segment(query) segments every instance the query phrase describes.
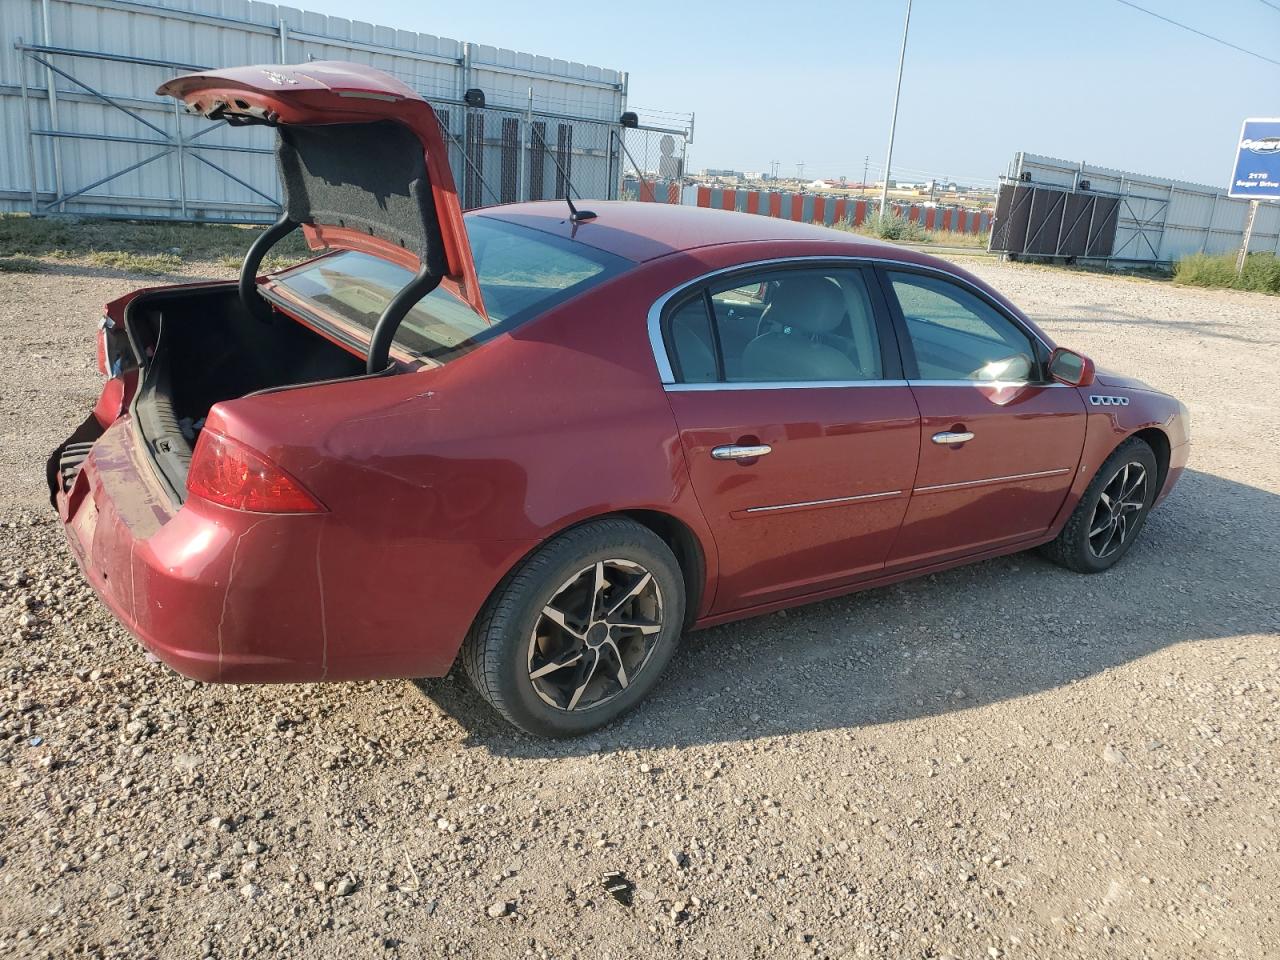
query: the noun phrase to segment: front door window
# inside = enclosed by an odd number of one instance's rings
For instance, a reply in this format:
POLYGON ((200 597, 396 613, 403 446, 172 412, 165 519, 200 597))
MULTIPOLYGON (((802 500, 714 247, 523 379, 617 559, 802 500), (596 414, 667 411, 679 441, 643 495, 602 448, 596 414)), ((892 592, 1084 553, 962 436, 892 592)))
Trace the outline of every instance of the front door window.
POLYGON ((1028 336, 1012 322, 974 294, 949 281, 929 275, 889 271, 888 276, 901 309, 917 365, 919 380, 1004 382, 1037 380, 1034 348, 1028 336))

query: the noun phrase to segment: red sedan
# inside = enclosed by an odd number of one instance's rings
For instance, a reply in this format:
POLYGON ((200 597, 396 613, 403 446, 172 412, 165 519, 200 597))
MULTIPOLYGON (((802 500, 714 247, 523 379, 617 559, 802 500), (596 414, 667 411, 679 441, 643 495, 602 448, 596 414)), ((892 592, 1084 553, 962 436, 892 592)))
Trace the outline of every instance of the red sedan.
POLYGON ((444 675, 459 656, 480 693, 514 724, 543 736, 582 733, 630 709, 656 684, 683 632, 1038 546, 1069 569, 1097 573, 1119 561, 1183 470, 1188 454, 1188 413, 1178 401, 1132 380, 1096 372, 1088 358, 1058 347, 1000 293, 945 261, 843 233, 743 214, 639 203, 524 203, 461 214, 431 107, 395 79, 351 64, 316 63, 186 75, 160 88, 207 117, 275 127, 286 213, 249 251, 240 280, 142 290, 107 305, 98 347, 106 384, 94 411, 49 461, 51 495, 88 581, 140 642, 180 673, 206 681, 312 681, 444 675), (298 225, 323 256, 263 278, 257 270, 269 246, 298 225))

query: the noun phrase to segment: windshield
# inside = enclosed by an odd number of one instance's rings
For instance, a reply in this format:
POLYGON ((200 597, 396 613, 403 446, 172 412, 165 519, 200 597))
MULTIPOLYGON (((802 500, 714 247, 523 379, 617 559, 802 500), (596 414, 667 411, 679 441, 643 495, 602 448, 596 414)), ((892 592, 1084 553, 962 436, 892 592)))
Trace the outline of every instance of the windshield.
MULTIPOLYGON (((572 241, 483 216, 469 216, 465 223, 490 324, 441 286, 410 309, 395 336, 396 344, 418 355, 442 361, 451 358, 492 337, 509 330, 630 267, 630 261, 572 241)), ((330 255, 275 276, 276 284, 330 312, 371 331, 390 299, 414 277, 412 271, 365 253, 346 251, 330 255)))

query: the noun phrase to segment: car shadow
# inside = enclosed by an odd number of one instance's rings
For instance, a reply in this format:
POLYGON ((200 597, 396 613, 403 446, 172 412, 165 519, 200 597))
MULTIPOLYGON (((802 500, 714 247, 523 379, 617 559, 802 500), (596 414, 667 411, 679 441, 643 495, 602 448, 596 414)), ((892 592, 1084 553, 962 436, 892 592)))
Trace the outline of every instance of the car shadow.
POLYGON ((1280 630, 1280 495, 1203 472, 1188 470, 1169 500, 1151 514, 1141 537, 1121 563, 1101 576, 1083 576, 1061 569, 1031 552, 1015 555, 689 635, 653 694, 639 708, 610 727, 572 741, 542 741, 514 731, 493 713, 459 674, 423 684, 426 695, 467 730, 467 745, 514 757, 556 757, 637 749, 685 747, 916 719, 1050 691, 1138 659, 1174 644, 1280 630))
POLYGON ((1057 335, 1062 336, 1082 328, 1102 326, 1112 333, 1119 327, 1142 328, 1157 334, 1165 334, 1171 331, 1186 333, 1190 331, 1201 337, 1252 345, 1264 345, 1267 340, 1241 335, 1241 325, 1205 319, 1201 317, 1180 320, 1155 320, 1150 317, 1106 307, 1086 305, 1073 305, 1069 314, 1042 319, 1052 325, 1057 335))

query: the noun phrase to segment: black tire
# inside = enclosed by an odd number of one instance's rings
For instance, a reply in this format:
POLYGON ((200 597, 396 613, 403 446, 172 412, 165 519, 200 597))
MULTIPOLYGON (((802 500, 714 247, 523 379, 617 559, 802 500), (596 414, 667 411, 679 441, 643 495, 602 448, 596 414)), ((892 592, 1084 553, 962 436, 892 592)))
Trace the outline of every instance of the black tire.
MULTIPOLYGON (((678 562, 669 547, 650 530, 629 520, 615 517, 592 521, 569 530, 540 547, 500 584, 479 614, 462 647, 462 664, 473 686, 505 719, 526 732, 543 737, 572 737, 599 728, 637 705, 655 685, 678 646, 684 620, 684 582, 678 562), (660 625, 652 640, 627 626, 605 627, 605 636, 618 638, 590 648, 585 629, 582 637, 552 620, 549 628, 545 611, 552 601, 579 587, 569 587, 606 563, 635 565, 636 581, 599 592, 600 598, 623 595, 648 572, 652 578, 645 596, 630 602, 646 602, 658 613, 645 626, 660 625), (546 699, 548 687, 559 681, 576 688, 576 680, 567 679, 574 670, 587 674, 589 660, 602 675, 582 681, 615 690, 598 703, 554 704, 546 699), (558 657, 547 655, 547 663, 570 658, 575 644, 584 655, 578 663, 536 680, 530 674, 548 636, 564 643, 567 652, 558 657), (624 653, 632 660, 633 674, 623 664, 624 653)), ((577 595, 590 605, 590 620, 595 623, 597 596, 594 578, 577 595)), ((611 575, 629 571, 629 567, 613 566, 611 575)), ((586 621, 574 619, 574 628, 586 621)))
MULTIPOLYGON (((1081 573, 1092 574, 1107 570, 1120 560, 1138 537, 1157 494, 1158 467, 1155 455, 1150 446, 1141 439, 1134 436, 1117 447, 1098 470, 1058 537, 1041 548, 1044 555, 1065 568, 1081 573), (1106 491, 1116 489, 1115 485, 1127 467, 1132 472, 1136 466, 1142 468, 1144 481, 1140 499, 1136 491, 1131 497, 1130 503, 1141 501, 1141 505, 1125 512, 1123 518, 1123 532, 1115 526, 1109 527, 1113 538, 1107 539, 1107 530, 1091 535, 1100 529, 1104 513, 1112 513, 1112 506, 1099 507, 1106 491)), ((1116 502, 1114 497, 1108 497, 1108 504, 1116 502)))

